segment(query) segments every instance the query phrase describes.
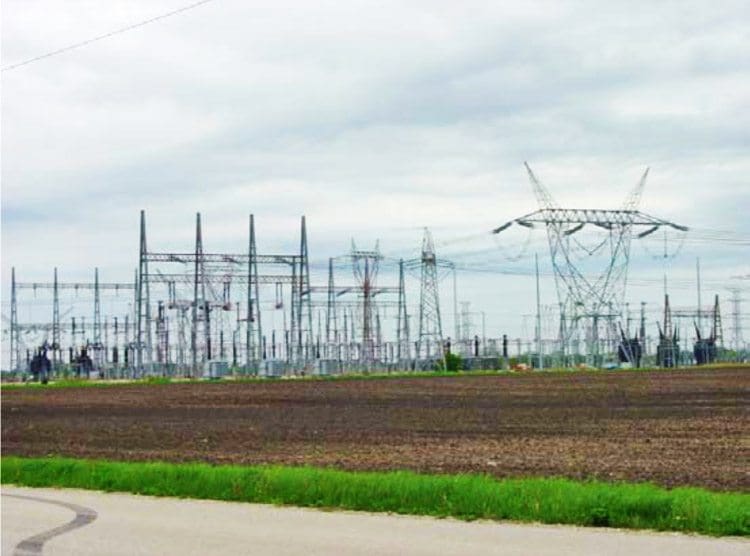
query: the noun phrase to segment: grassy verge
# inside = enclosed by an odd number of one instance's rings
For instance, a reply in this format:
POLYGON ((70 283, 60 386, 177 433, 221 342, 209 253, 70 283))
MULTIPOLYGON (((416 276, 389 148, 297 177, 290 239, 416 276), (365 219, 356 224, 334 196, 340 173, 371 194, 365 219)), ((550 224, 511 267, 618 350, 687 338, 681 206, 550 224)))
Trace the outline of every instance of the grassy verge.
POLYGON ((399 371, 387 373, 349 373, 333 375, 293 375, 277 378, 270 378, 247 375, 240 375, 217 381, 201 379, 162 377, 151 377, 140 379, 99 380, 65 379, 50 381, 47 385, 36 382, 18 383, 3 383, 0 389, 5 390, 46 389, 52 389, 86 387, 110 387, 148 385, 158 385, 188 383, 205 384, 244 383, 282 383, 290 381, 339 381, 362 380, 379 380, 401 378, 427 378, 469 376, 496 376, 502 374, 512 374, 508 371, 479 370, 477 371, 399 371))
MULTIPOLYGON (((22 383, 1 383, 0 390, 47 389, 87 387, 115 387, 139 385, 165 385, 179 383, 219 384, 224 383, 283 383, 289 380, 296 381, 330 381, 375 380, 413 378, 475 377, 508 375, 523 376, 538 376, 540 371, 531 371, 515 372, 504 370, 478 370, 474 371, 397 371, 386 373, 351 373, 321 376, 315 375, 285 377, 278 379, 272 379, 241 374, 223 381, 208 381, 204 379, 194 379, 174 377, 152 377, 137 379, 100 380, 66 379, 52 381, 45 385, 36 382, 22 383)), ((606 370, 570 368, 551 368, 541 371, 546 374, 569 374, 636 373, 656 373, 680 371, 684 372, 735 369, 750 371, 750 364, 717 364, 709 366, 696 366, 672 368, 651 368, 606 370)))
POLYGON ((11 382, 1 384, 0 390, 19 390, 30 389, 34 390, 74 388, 103 387, 113 387, 135 385, 160 385, 181 382, 189 382, 189 379, 172 379, 168 377, 149 377, 140 379, 114 379, 110 380, 92 379, 64 379, 52 380, 46 384, 38 382, 15 383, 11 382))
POLYGON ((580 482, 555 478, 499 479, 478 475, 425 475, 408 472, 352 472, 305 467, 253 466, 214 466, 206 464, 139 463, 83 460, 60 458, 25 458, 6 456, 1 459, 2 482, 28 486, 66 487, 125 492, 149 495, 266 503, 459 518, 468 520, 479 519, 508 520, 692 532, 713 535, 750 535, 750 494, 718 493, 696 488, 665 489, 647 484, 613 484, 597 482, 580 482))

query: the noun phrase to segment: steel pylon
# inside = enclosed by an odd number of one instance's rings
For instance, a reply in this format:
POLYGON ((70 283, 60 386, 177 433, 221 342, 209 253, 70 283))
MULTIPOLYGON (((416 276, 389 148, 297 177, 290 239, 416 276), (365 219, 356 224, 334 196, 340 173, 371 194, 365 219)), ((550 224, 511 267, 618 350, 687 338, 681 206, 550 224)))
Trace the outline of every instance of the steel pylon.
POLYGON ((589 344, 589 353, 597 360, 601 341, 612 336, 615 321, 620 318, 624 301, 632 240, 646 237, 664 226, 687 232, 687 227, 640 212, 638 207, 648 174, 648 168, 620 210, 560 208, 526 162, 526 169, 539 206, 538 210, 506 223, 493 230, 496 235, 514 225, 530 229, 543 227, 546 231, 557 293, 565 326, 561 328, 561 351, 565 354, 572 338, 581 332, 581 324, 584 319, 588 324, 586 334, 589 344), (591 230, 604 234, 592 246, 579 241, 580 234, 591 230), (600 265, 593 262, 595 255, 606 261, 600 265))
POLYGON ((442 346, 443 340, 438 287, 437 259, 432 236, 429 230, 425 227, 422 245, 421 260, 421 276, 419 322, 419 333, 417 343, 417 358, 428 359, 435 356, 442 357, 442 346))

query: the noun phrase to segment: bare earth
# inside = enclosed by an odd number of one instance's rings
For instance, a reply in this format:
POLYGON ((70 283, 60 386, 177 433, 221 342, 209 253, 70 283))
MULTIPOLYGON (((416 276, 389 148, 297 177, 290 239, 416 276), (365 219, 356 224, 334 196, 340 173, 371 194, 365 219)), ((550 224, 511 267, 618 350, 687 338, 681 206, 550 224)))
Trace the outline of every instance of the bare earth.
POLYGON ((534 373, 494 376, 369 380, 194 383, 87 388, 6 390, 2 392, 2 446, 4 455, 40 456, 49 454, 105 459, 305 464, 351 469, 408 469, 433 472, 483 472, 498 476, 552 475, 610 480, 651 481, 665 486, 694 485, 719 490, 750 491, 750 368, 661 372, 534 373))

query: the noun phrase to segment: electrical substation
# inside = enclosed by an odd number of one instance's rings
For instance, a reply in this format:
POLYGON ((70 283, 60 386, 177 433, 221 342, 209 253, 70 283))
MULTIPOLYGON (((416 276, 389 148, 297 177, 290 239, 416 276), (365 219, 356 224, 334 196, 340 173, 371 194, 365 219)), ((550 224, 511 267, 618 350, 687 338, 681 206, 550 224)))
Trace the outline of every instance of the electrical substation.
POLYGON ((260 251, 254 216, 249 214, 246 243, 232 253, 205 249, 201 213, 195 214, 195 241, 178 252, 159 248, 159 238, 147 235, 147 214, 140 212, 139 253, 132 276, 112 282, 100 280, 99 268, 92 269, 92 280, 71 282, 59 279, 58 268, 51 269, 51 281, 27 282, 13 266, 10 287, 10 315, 4 315, 4 342, 8 342, 9 356, 4 363, 13 376, 29 376, 42 381, 62 376, 111 379, 156 376, 199 378, 234 376, 274 377, 446 369, 479 370, 534 368, 681 366, 747 358, 747 346, 742 337, 740 308, 742 288, 736 280, 731 287, 731 341, 725 344, 718 293, 710 306, 701 306, 698 266, 698 306, 671 307, 665 272, 663 306, 647 309, 644 301, 633 318, 626 295, 632 245, 661 231, 689 234, 689 227, 639 211, 648 169, 620 209, 582 209, 561 207, 527 164, 526 168, 539 208, 485 232, 501 245, 510 228, 545 234, 558 303, 542 306, 539 297, 539 262, 527 276, 536 279, 537 295, 534 314, 522 315, 534 321, 533 332, 514 336, 500 331, 487 333, 484 311, 471 311, 470 302, 461 300, 456 275, 472 269, 439 254, 430 229, 424 228, 417 257, 384 256, 378 243, 366 249, 354 243, 342 254, 320 262, 310 257, 306 217, 301 217, 298 231, 290 230, 289 242, 299 246, 283 254, 260 251), (481 332, 475 321, 481 315, 481 332), (31 302, 35 310, 23 310, 31 302))

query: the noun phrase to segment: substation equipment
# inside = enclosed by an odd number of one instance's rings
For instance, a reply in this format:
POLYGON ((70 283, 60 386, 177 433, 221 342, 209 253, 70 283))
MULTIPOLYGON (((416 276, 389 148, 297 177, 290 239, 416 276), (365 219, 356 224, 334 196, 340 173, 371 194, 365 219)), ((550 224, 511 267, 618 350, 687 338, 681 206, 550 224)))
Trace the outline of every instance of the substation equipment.
POLYGON ((162 252, 149 249, 146 238, 146 220, 141 212, 140 251, 136 298, 136 366, 142 374, 170 374, 217 377, 229 372, 272 377, 294 374, 334 374, 346 371, 408 369, 410 356, 403 265, 399 262, 400 276, 398 285, 378 284, 378 272, 382 257, 377 246, 372 250, 359 249, 353 241, 351 250, 347 255, 328 260, 328 285, 316 285, 311 282, 306 221, 301 217, 299 247, 296 253, 262 254, 257 249, 254 215, 249 215, 247 253, 208 252, 204 251, 201 215, 196 215, 195 247, 191 252, 162 252), (396 342, 384 341, 382 310, 394 306, 397 313, 396 342), (343 285, 335 278, 334 267, 351 266, 352 282, 343 285), (282 315, 283 323, 278 334, 276 325, 269 326, 263 321, 276 313, 282 315), (266 301, 270 289, 275 297, 270 305, 266 301))
MULTIPOLYGON (((52 282, 17 282, 15 268, 11 271, 10 370, 33 371, 35 376, 98 376, 106 378, 153 376, 220 377, 227 374, 274 377, 289 375, 447 368, 449 354, 459 354, 464 369, 495 369, 508 365, 511 345, 534 366, 544 366, 544 356, 560 367, 584 363, 597 367, 616 362, 638 367, 647 354, 645 304, 641 302, 640 325, 631 334, 629 309, 624 302, 631 244, 664 228, 687 232, 687 227, 638 211, 648 168, 620 210, 560 208, 526 163, 526 168, 539 208, 490 231, 495 236, 514 226, 529 230, 545 228, 559 306, 558 340, 543 340, 538 292, 535 346, 518 338, 489 338, 472 335, 468 302, 457 312, 456 263, 438 257, 430 230, 424 229, 419 256, 409 259, 389 259, 382 254, 377 243, 370 249, 361 249, 352 239, 350 251, 316 268, 320 276, 327 270, 327 284, 312 284, 306 218, 300 219, 298 248, 292 252, 267 254, 258 251, 254 215, 248 217, 247 248, 244 252, 206 251, 200 212, 195 216, 195 240, 191 249, 172 251, 153 249, 147 240, 145 211, 140 212, 139 257, 133 282, 102 282, 97 268, 92 282, 61 282, 55 267, 52 282), (52 295, 50 322, 18 322, 19 297, 27 290, 52 295), (446 272, 453 272, 453 338, 446 334, 440 305, 439 284, 446 272), (61 292, 94 293, 90 315, 60 314, 61 292), (102 296, 105 291, 128 300, 130 308, 121 315, 102 314, 102 296), (406 296, 406 275, 419 279, 419 297, 414 316, 409 314, 406 296), (380 270, 385 266, 396 271, 397 283, 383 283, 380 270), (593 245, 585 240, 587 231, 597 238, 593 245)), ((713 307, 672 309, 665 291, 664 316, 657 326, 656 364, 667 367, 694 362, 707 364, 718 359, 723 337, 717 296, 713 307), (681 320, 691 320, 697 336, 691 352, 680 347, 681 320), (710 319, 710 330, 705 334, 703 320, 710 319)), ((734 343, 741 343, 738 288, 734 290, 734 343)))
POLYGON ((9 370, 29 370, 34 376, 47 374, 53 376, 67 375, 88 378, 93 372, 103 377, 114 378, 132 375, 135 369, 135 327, 131 316, 128 312, 119 316, 104 315, 102 311, 102 294, 109 293, 131 297, 136 289, 136 282, 100 282, 98 269, 94 269, 94 280, 89 282, 67 282, 58 280, 58 269, 54 268, 52 282, 26 282, 17 280, 15 266, 11 270, 11 283, 9 331, 9 370), (41 322, 20 322, 18 314, 18 304, 23 302, 22 292, 30 292, 35 296, 45 294, 51 297, 52 319, 41 322), (79 294, 93 294, 88 315, 69 316, 60 310, 61 298, 66 292, 76 295, 76 302, 80 303, 79 294))

